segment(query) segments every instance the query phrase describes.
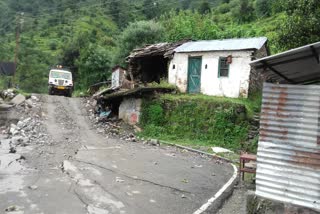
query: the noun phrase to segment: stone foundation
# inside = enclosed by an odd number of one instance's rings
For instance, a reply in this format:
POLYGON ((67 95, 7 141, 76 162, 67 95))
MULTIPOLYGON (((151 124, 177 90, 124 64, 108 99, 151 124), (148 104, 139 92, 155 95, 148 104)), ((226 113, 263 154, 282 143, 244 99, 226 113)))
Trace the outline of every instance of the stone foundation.
POLYGON ((124 99, 121 103, 119 109, 119 119, 121 119, 126 122, 132 125, 137 124, 139 121, 141 112, 141 108, 142 100, 137 98, 124 98, 124 99))
POLYGON ((255 195, 255 193, 250 191, 247 196, 247 214, 319 214, 320 212, 307 208, 294 205, 276 201, 271 200, 260 197, 255 195))

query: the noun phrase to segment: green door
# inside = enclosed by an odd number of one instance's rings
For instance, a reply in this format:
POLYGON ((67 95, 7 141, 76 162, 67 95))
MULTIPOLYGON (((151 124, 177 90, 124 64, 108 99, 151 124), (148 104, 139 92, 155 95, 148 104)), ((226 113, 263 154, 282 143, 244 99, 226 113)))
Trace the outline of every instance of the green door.
POLYGON ((191 93, 200 93, 201 77, 201 72, 202 58, 200 57, 190 57, 188 63, 188 92, 191 93))

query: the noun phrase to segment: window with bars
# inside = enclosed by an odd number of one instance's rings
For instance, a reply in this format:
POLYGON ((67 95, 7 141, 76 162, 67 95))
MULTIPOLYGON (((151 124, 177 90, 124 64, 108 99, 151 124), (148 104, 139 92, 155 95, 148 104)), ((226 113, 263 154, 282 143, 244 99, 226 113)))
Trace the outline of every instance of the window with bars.
POLYGON ((219 60, 218 75, 218 77, 228 77, 229 75, 229 65, 227 57, 220 57, 219 60))

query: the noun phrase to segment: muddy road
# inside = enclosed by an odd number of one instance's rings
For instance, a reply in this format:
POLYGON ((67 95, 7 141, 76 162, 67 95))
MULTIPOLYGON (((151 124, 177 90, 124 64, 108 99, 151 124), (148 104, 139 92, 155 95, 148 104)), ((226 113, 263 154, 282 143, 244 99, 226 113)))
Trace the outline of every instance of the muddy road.
POLYGON ((31 132, 32 136, 27 144, 18 146, 13 154, 7 151, 13 143, 12 136, 1 135, 0 160, 0 213, 49 214, 87 214, 127 213, 148 214, 169 213, 180 214, 193 213, 206 202, 229 180, 233 173, 232 165, 172 147, 144 145, 140 143, 131 143, 117 139, 108 138, 96 132, 87 117, 81 99, 52 96, 40 96, 39 109, 31 116, 25 116, 20 124, 26 126, 33 121, 34 125, 31 129, 14 135, 26 135, 31 132), (28 117, 32 117, 28 122, 28 117))

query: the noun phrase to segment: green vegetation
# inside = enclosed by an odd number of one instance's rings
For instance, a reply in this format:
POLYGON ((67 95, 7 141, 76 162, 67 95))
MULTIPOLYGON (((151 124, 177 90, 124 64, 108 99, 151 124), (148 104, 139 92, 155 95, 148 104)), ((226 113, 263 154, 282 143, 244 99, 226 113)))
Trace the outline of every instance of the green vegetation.
MULTIPOLYGON (((21 33, 18 57, 18 70, 15 84, 25 91, 46 93, 47 76, 49 68, 58 64, 70 67, 75 78, 75 89, 84 91, 93 83, 103 81, 110 77, 110 68, 117 64, 125 65, 125 58, 131 50, 149 43, 160 42, 173 42, 184 39, 218 39, 240 37, 267 36, 272 54, 278 52, 317 41, 320 39, 318 24, 320 20, 320 2, 316 0, 205 0, 198 1, 186 0, 86 0, 79 1, 73 0, 54 0, 50 1, 34 0, 5 0, 0 2, 0 61, 13 61, 14 57, 16 23, 21 23, 18 28, 21 33)), ((0 84, 7 85, 7 81, 0 84)))
MULTIPOLYGON (((231 149, 235 151, 243 149, 247 136, 249 124, 248 122, 253 113, 257 108, 258 104, 248 100, 225 98, 221 98, 202 95, 162 95, 156 99, 150 100, 144 100, 142 109, 141 122, 143 129, 141 136, 152 138, 156 138, 185 145, 200 146, 220 146, 231 149)), ((252 150, 253 148, 244 148, 252 150)))

